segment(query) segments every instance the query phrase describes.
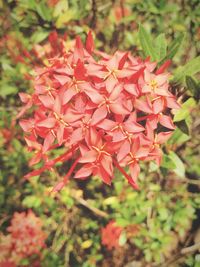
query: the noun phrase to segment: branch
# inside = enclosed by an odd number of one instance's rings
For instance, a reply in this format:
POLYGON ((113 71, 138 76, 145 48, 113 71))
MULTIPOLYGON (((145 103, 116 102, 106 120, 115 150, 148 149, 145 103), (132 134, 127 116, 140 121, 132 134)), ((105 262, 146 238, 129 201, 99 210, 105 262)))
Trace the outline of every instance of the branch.
POLYGON ((184 254, 191 253, 199 249, 200 247, 200 242, 197 243, 189 247, 184 248, 181 250, 181 254, 184 254))
POLYGON ((78 196, 74 190, 72 190, 71 195, 77 202, 87 208, 94 213, 99 216, 103 218, 108 218, 109 216, 106 212, 102 211, 97 208, 90 205, 86 200, 79 196, 78 196))

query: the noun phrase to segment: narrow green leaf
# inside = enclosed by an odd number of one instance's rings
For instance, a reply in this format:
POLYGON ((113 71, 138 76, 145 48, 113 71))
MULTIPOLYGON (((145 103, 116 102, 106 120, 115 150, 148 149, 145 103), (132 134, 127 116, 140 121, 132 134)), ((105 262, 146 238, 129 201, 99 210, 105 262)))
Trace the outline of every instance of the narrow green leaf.
POLYGON ((166 55, 167 51, 167 42, 165 36, 165 34, 160 34, 160 36, 159 34, 155 40, 156 48, 156 54, 157 58, 155 58, 159 61, 163 59, 166 55))
POLYGON ((200 72, 200 56, 197 57, 191 60, 185 65, 178 68, 174 76, 173 81, 177 83, 184 82, 185 82, 186 75, 187 76, 191 76, 199 72, 200 72))
POLYGON ((172 170, 180 177, 183 177, 184 179, 185 175, 185 168, 184 164, 177 154, 171 151, 169 154, 170 159, 173 161, 176 167, 172 170))
POLYGON ((161 64, 166 61, 166 60, 171 59, 175 56, 181 46, 182 42, 184 38, 184 34, 182 33, 180 33, 178 37, 173 41, 172 42, 169 46, 167 50, 167 54, 164 58, 160 63, 161 64))
POLYGON ((175 56, 179 49, 181 45, 184 38, 184 34, 182 33, 180 33, 178 37, 173 41, 172 42, 169 46, 168 52, 167 55, 167 59, 171 59, 175 56))
POLYGON ((152 61, 156 60, 157 56, 156 55, 156 51, 155 49, 150 35, 141 24, 139 27, 139 37, 140 43, 142 47, 143 51, 145 55, 146 56, 150 56, 152 61))

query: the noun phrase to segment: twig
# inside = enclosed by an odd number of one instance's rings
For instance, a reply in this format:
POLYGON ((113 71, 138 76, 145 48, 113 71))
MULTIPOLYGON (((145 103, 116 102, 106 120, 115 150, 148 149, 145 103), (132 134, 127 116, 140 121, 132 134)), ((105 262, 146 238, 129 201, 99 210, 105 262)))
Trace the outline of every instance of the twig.
POLYGON ((191 253, 199 249, 200 247, 200 242, 197 243, 191 246, 184 248, 181 250, 181 254, 184 254, 191 253))
POLYGON ((183 182, 196 185, 200 185, 200 179, 195 180, 195 179, 181 178, 180 179, 175 177, 176 178, 170 178, 170 180, 175 180, 181 182, 182 182, 185 183, 183 182))
POLYGON ((79 203, 90 210, 97 215, 104 218, 108 218, 109 216, 106 212, 102 211, 97 208, 90 205, 86 200, 79 196, 78 197, 75 191, 74 193, 74 189, 71 194, 72 197, 79 203))
MULTIPOLYGON (((175 261, 179 261, 182 258, 186 256, 186 254, 188 254, 192 253, 200 248, 200 242, 198 243, 193 245, 189 247, 182 248, 181 251, 176 254, 175 255, 173 258, 163 264, 162 267, 167 267, 172 265, 170 264, 177 262, 175 261)), ((157 266, 161 266, 159 265, 154 265, 157 266)))

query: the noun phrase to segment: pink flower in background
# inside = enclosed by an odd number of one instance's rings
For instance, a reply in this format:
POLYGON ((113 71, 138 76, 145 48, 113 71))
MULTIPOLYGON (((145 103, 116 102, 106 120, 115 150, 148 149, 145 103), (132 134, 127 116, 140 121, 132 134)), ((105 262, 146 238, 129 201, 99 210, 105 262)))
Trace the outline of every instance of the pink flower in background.
POLYGON ((42 223, 41 219, 34 214, 30 209, 27 213, 23 212, 19 213, 15 212, 11 221, 11 225, 6 230, 10 233, 6 236, 2 235, 0 238, 0 266, 6 262, 9 257, 9 264, 7 261, 8 266, 15 266, 14 263, 17 264, 23 259, 29 257, 33 255, 40 255, 41 251, 45 246, 45 242, 46 236, 42 229, 42 223))

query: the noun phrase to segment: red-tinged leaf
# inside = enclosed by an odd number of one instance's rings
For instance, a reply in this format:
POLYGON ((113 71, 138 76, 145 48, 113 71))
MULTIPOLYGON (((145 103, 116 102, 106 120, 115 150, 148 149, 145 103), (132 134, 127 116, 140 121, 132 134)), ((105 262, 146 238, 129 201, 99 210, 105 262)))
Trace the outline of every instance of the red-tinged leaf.
POLYGON ((89 88, 84 88, 84 91, 88 97, 92 100, 93 103, 98 104, 99 104, 104 101, 104 100, 103 96, 98 93, 95 89, 89 88))
POLYGON ((147 120, 146 127, 146 132, 147 138, 151 141, 155 140, 154 139, 154 131, 150 122, 148 121, 147 120))
POLYGON ((125 141, 120 148, 118 154, 117 153, 117 158, 118 162, 119 162, 125 158, 128 154, 130 151, 130 145, 129 141, 125 141))
POLYGON ((105 155, 103 155, 101 159, 101 164, 104 169, 108 174, 111 178, 113 174, 113 167, 112 160, 111 156, 105 155))
POLYGON ((100 167, 99 170, 99 176, 102 178, 103 182, 109 185, 111 185, 112 177, 110 177, 106 170, 102 167, 100 167))
POLYGON ((104 120, 98 123, 98 127, 107 131, 109 131, 113 129, 116 125, 116 122, 113 121, 108 119, 104 119, 104 120))
POLYGON ((83 45, 81 39, 79 35, 78 37, 77 35, 76 40, 74 51, 73 56, 74 63, 77 63, 79 59, 82 61, 83 61, 84 55, 83 45))
POLYGON ((175 127, 172 121, 171 117, 167 116, 162 114, 161 116, 160 114, 160 119, 159 120, 160 124, 169 129, 175 129, 175 127))
POLYGON ((164 102, 162 98, 160 97, 154 101, 153 104, 153 113, 156 114, 157 114, 163 111, 164 107, 164 102))
POLYGON ((105 81, 106 89, 109 94, 113 91, 118 82, 119 81, 112 76, 114 75, 110 75, 105 81))
POLYGON ((91 165, 87 164, 85 165, 80 169, 77 171, 74 177, 75 178, 79 178, 79 179, 88 177, 89 176, 92 174, 92 169, 91 165))
POLYGON ((136 154, 140 147, 140 138, 139 137, 135 138, 132 142, 131 148, 131 152, 134 156, 136 154))
POLYGON ((92 146, 97 146, 97 148, 99 143, 101 147, 102 143, 102 141, 97 131, 94 127, 91 127, 89 130, 89 138, 88 142, 89 144, 87 145, 92 146))
POLYGON ((70 145, 74 144, 82 140, 83 139, 83 135, 82 128, 77 128, 79 129, 74 130, 71 136, 70 137, 70 145))
POLYGON ((60 182, 55 186, 53 188, 51 192, 57 192, 61 190, 65 185, 66 184, 62 181, 60 182))
POLYGON ((52 128, 54 127, 56 123, 56 119, 52 117, 51 117, 49 118, 48 118, 39 122, 37 122, 37 126, 39 127, 52 128))
POLYGON ((37 150, 41 150, 41 143, 40 145, 34 137, 33 139, 31 135, 30 137, 25 137, 25 140, 28 146, 28 147, 33 148, 37 150))
POLYGON ((142 147, 136 152, 135 157, 139 159, 142 158, 144 158, 148 156, 150 150, 149 147, 142 147))
POLYGON ((20 123, 21 128, 24 130, 22 131, 29 132, 33 129, 34 125, 34 121, 30 119, 31 120, 20 120, 19 125, 20 123))
POLYGON ((94 42, 92 34, 92 31, 89 31, 86 39, 86 50, 89 51, 87 52, 91 54, 93 52, 94 48, 94 42))
POLYGON ((54 100, 55 102, 54 98, 48 95, 41 95, 40 94, 39 99, 43 105, 47 108, 52 109, 54 105, 54 100))
POLYGON ((38 161, 39 163, 42 157, 42 153, 40 152, 39 152, 36 154, 35 155, 29 162, 29 166, 32 166, 38 163, 38 161))
POLYGON ((76 122, 76 121, 81 119, 84 115, 84 114, 79 113, 74 110, 70 108, 71 109, 68 109, 66 113, 63 117, 63 120, 67 123, 69 123, 76 122))
POLYGON ((16 117, 16 119, 18 119, 23 116, 26 111, 32 107, 32 101, 29 101, 20 111, 16 117))
POLYGON ((146 67, 144 67, 134 73, 129 79, 129 83, 133 83, 136 84, 140 76, 142 76, 146 67))
POLYGON ((114 101, 115 100, 118 98, 123 89, 123 85, 121 84, 116 84, 116 85, 110 95, 109 99, 114 101))
POLYGON ((107 109, 105 105, 103 105, 103 106, 95 110, 95 111, 92 117, 91 122, 91 126, 93 126, 97 124, 102 121, 102 120, 106 118, 107 114, 107 109))
POLYGON ((171 136, 173 133, 172 131, 168 132, 162 132, 158 134, 156 139, 156 143, 161 144, 165 143, 171 136))
POLYGON ((110 109, 113 113, 121 115, 127 115, 131 112, 128 110, 120 104, 116 103, 108 105, 110 106, 110 109))
POLYGON ((114 70, 118 69, 118 61, 119 61, 118 57, 118 53, 117 52, 111 57, 110 58, 107 62, 106 60, 106 65, 110 70, 114 70))
POLYGON ((66 83, 70 82, 70 78, 68 76, 64 75, 60 75, 54 74, 55 79, 62 85, 66 84, 66 83))
POLYGON ((43 149, 42 147, 43 153, 44 153, 49 150, 49 149, 53 143, 55 139, 55 136, 50 132, 52 131, 50 131, 44 140, 43 149))
POLYGON ((139 164, 135 162, 134 164, 131 164, 129 168, 130 168, 130 171, 131 177, 133 180, 133 181, 135 185, 140 172, 140 168, 139 164))
POLYGON ((21 100, 23 103, 28 103, 26 102, 30 101, 31 97, 29 94, 25 93, 19 93, 19 96, 21 100))
POLYGON ((181 107, 179 103, 177 102, 174 96, 170 97, 167 97, 165 98, 166 104, 168 108, 176 109, 180 109, 181 107))
POLYGON ((144 131, 145 129, 144 127, 134 121, 129 121, 124 123, 124 127, 126 130, 127 131, 132 133, 136 133, 144 131))
POLYGON ((137 85, 135 84, 125 84, 124 87, 125 90, 132 95, 137 97, 139 93, 137 87, 137 85))
POLYGON ((115 132, 114 130, 113 137, 113 142, 119 142, 124 140, 125 139, 125 135, 123 134, 121 130, 116 130, 115 132))
POLYGON ((59 146, 62 145, 64 136, 64 132, 65 126, 62 124, 60 124, 57 130, 57 138, 59 146))
POLYGON ((156 72, 156 75, 163 74, 161 73, 165 72, 166 69, 170 66, 172 61, 170 59, 168 60, 159 67, 156 72))
POLYGON ((69 87, 71 88, 66 89, 66 91, 65 91, 63 96, 62 103, 64 105, 68 103, 73 97, 73 95, 74 97, 77 93, 73 87, 69 87))
POLYGON ((129 52, 128 52, 124 53, 124 54, 120 60, 118 65, 118 69, 121 70, 124 66, 128 58, 129 54, 129 52))
POLYGON ((146 101, 141 100, 137 99, 136 99, 134 103, 135 108, 146 113, 152 113, 152 108, 150 107, 148 102, 146 101))
POLYGON ((97 152, 93 150, 87 152, 79 159, 79 163, 88 163, 95 162, 97 158, 97 152))
POLYGON ((74 75, 77 81, 78 80, 85 80, 86 76, 85 77, 86 73, 86 70, 84 66, 84 63, 79 60, 81 59, 79 59, 76 66, 74 70, 74 75))
POLYGON ((61 100, 58 94, 55 99, 54 105, 53 108, 54 112, 58 115, 61 114, 61 110, 62 106, 61 100))

